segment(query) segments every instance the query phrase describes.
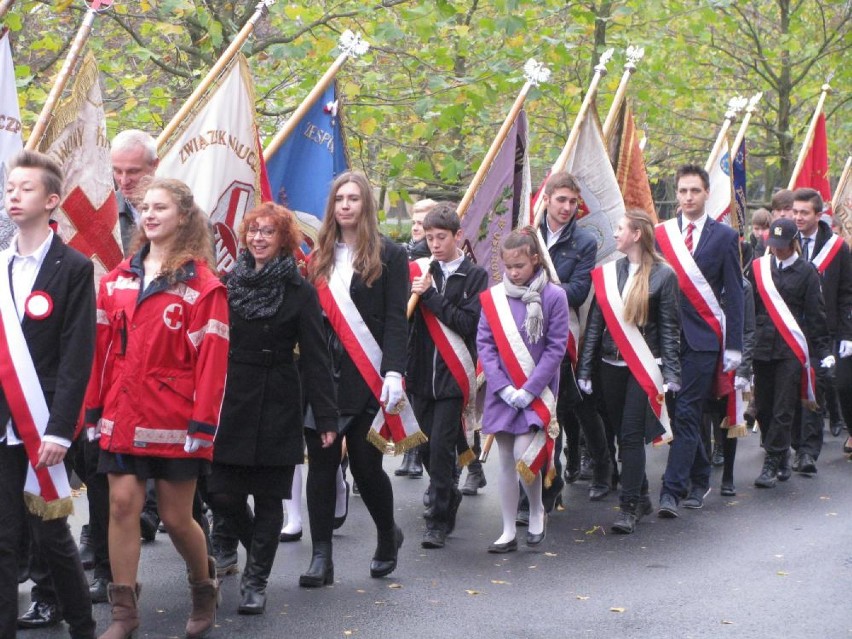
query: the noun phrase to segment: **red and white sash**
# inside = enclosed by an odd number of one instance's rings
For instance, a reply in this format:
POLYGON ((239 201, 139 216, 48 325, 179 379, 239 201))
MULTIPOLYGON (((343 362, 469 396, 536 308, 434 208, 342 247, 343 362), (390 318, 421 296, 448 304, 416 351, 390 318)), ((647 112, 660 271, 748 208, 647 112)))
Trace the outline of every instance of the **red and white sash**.
POLYGON ((837 234, 832 234, 823 246, 818 254, 813 257, 810 261, 817 269, 822 276, 842 247, 843 241, 837 234))
MULTIPOLYGON (((348 288, 340 277, 332 272, 330 282, 318 281, 316 286, 321 306, 344 348, 377 400, 380 401, 383 382, 381 372, 382 351, 350 296, 348 288)), ((400 454, 426 441, 425 435, 421 432, 410 404, 405 401, 399 414, 390 414, 382 408, 377 414, 368 433, 368 440, 383 452, 387 452, 389 440, 393 441, 395 454, 400 454)))
POLYGON ((772 278, 771 268, 772 254, 767 254, 753 262, 753 271, 757 290, 771 319, 777 330, 803 367, 802 386, 802 399, 810 403, 815 403, 815 373, 811 366, 807 338, 777 288, 772 278))
MULTIPOLYGON (((474 427, 476 422, 471 411, 475 410, 477 388, 476 379, 476 367, 472 357, 462 337, 443 323, 421 303, 418 307, 422 314, 430 336, 438 352, 445 363, 453 378, 461 389, 463 398, 463 428, 474 427)), ((428 271, 431 258, 422 258, 410 262, 410 274, 412 278, 421 276, 428 271)))
MULTIPOLYGON (((536 364, 525 343, 516 324, 509 305, 504 285, 501 283, 481 293, 482 310, 491 328, 499 355, 515 388, 522 388, 535 368, 536 364)), ((534 399, 527 409, 533 410, 542 422, 543 428, 536 432, 533 440, 516 465, 518 470, 527 483, 531 483, 542 468, 547 468, 545 483, 548 487, 555 475, 553 463, 554 440, 558 434, 559 428, 556 418, 556 399, 549 387, 545 386, 540 396, 534 399)))
MULTIPOLYGON (((47 468, 36 469, 39 451, 50 413, 19 321, 10 286, 7 254, 5 250, 0 255, 0 310, 0 382, 15 425, 25 448, 30 465, 28 469, 24 491, 26 504, 29 511, 45 520, 68 516, 74 512, 65 464, 61 463, 47 468)), ((7 424, 0 424, 0 428, 6 430, 7 424)))
POLYGON ((637 326, 624 320, 624 302, 617 283, 617 262, 613 261, 594 269, 592 274, 595 296, 609 330, 631 373, 648 396, 649 403, 654 414, 664 429, 664 433, 653 440, 653 445, 657 446, 670 442, 672 438, 672 431, 663 389, 664 381, 661 369, 637 326))
POLYGON ((725 316, 718 299, 686 246, 676 217, 656 226, 656 238, 662 253, 677 274, 681 290, 700 315, 718 337, 721 352, 725 350, 725 316))

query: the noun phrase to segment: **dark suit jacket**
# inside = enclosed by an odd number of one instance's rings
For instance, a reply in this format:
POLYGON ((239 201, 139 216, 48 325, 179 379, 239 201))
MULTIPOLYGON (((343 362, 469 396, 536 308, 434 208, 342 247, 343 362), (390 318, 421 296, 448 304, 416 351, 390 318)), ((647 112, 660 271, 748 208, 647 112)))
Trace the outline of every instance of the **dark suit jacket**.
MULTIPOLYGON (((744 309, 742 279, 742 273, 739 260, 738 235, 731 227, 719 223, 708 217, 693 253, 693 258, 719 300, 724 300, 723 306, 726 318, 726 349, 743 351, 743 317, 744 309)), ((716 351, 720 348, 715 334, 701 317, 686 295, 681 295, 681 318, 684 341, 693 351, 716 351)), ((682 216, 678 215, 678 226, 682 229, 682 216)))
MULTIPOLYGON (((822 274, 822 291, 825 303, 826 315, 829 333, 835 340, 852 340, 852 255, 844 241, 839 252, 822 274)), ((817 255, 832 235, 832 231, 827 223, 820 221, 814 246, 810 253, 810 258, 817 255)))
MULTIPOLYGON (((383 356, 380 373, 384 376, 387 371, 395 371, 404 374, 406 368, 408 325, 406 310, 409 293, 409 266, 405 249, 382 236, 381 259, 383 268, 380 276, 369 288, 357 273, 353 275, 350 287, 350 296, 382 350, 383 356)), ((338 382, 338 405, 341 415, 358 415, 369 406, 378 411, 378 403, 353 362, 339 345, 332 345, 331 351, 335 361, 334 366, 338 382)))
MULTIPOLYGON (((92 366, 95 338, 95 297, 92 261, 66 245, 55 235, 31 290, 47 292, 53 302, 53 309, 49 316, 38 321, 24 316, 22 328, 50 413, 45 434, 73 440, 92 366)), ((0 428, 5 429, 10 413, 5 396, 0 389, 0 428)))

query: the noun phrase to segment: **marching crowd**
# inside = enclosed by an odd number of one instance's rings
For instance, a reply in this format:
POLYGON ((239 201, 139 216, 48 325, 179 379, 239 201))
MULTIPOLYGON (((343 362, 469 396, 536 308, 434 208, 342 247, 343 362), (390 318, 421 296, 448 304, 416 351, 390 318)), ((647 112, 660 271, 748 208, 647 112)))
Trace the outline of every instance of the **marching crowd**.
MULTIPOLYGON (((611 530, 628 535, 653 511, 666 520, 702 506, 710 489, 711 465, 724 465, 720 493, 733 496, 736 441, 756 421, 766 458, 754 486, 770 489, 794 473, 815 474, 827 416, 833 433, 852 423, 852 267, 849 248, 822 218, 823 201, 813 189, 777 192, 770 211, 755 212, 750 240, 704 213, 710 180, 702 167, 684 164, 676 173, 678 216, 657 225, 647 212, 629 209, 613 233, 621 258, 596 267, 597 240, 576 223, 581 187, 569 173, 554 173, 544 185, 544 217, 499 239, 504 276, 497 284, 464 251, 456 203, 424 201, 415 206, 412 242, 401 247, 380 234, 371 184, 355 171, 334 179, 319 233, 305 268, 298 261, 301 232, 291 211, 267 202, 246 213, 238 232, 243 250, 233 271, 218 277, 208 221, 184 183, 154 175, 157 163, 155 140, 141 131, 125 131, 113 139, 112 154, 125 259, 93 288, 93 263, 62 242, 48 224, 61 196, 62 172, 48 156, 24 150, 9 163, 5 208, 18 230, 0 272, 0 355, 3 377, 0 412, 0 639, 14 637, 17 630, 68 622, 71 637, 94 639, 93 603, 111 603, 111 623, 100 639, 124 639, 139 628, 141 543, 163 526, 185 563, 192 602, 186 637, 207 637, 214 625, 220 577, 236 570, 238 543, 246 548, 238 608, 240 614, 262 614, 278 543, 300 539, 303 474, 313 554, 299 586, 319 588, 334 581, 333 533, 346 519, 350 492, 357 490, 376 527, 376 543, 368 571, 376 579, 393 573, 405 535, 395 520, 393 486, 381 465, 387 448, 406 453, 396 475, 429 475, 422 548, 442 549, 452 534, 463 495, 474 495, 487 483, 479 458, 495 443, 502 530, 486 551, 501 554, 519 549, 518 526, 528 547, 542 543, 566 483, 589 478, 589 500, 599 501, 618 488, 620 508, 611 530), (49 497, 65 471, 63 461, 80 476, 88 488, 89 518, 78 549, 61 508, 53 512, 49 497), (647 444, 668 446, 667 464, 656 501, 644 467, 647 444), (35 582, 30 609, 17 616, 17 586, 28 578, 35 582), (591 300, 581 334, 580 311, 591 300)), ((843 450, 852 453, 852 429, 843 450)))

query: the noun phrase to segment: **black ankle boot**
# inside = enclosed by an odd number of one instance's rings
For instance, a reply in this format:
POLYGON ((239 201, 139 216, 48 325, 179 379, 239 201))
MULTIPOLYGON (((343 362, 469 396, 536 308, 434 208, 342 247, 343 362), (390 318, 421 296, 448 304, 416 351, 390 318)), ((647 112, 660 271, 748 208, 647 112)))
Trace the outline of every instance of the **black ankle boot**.
POLYGON ((621 502, 619 515, 611 527, 611 529, 614 533, 625 534, 631 534, 634 532, 637 519, 636 513, 637 503, 635 500, 631 500, 621 502))
POLYGON ((780 455, 772 453, 766 453, 762 471, 758 478, 754 482, 755 486, 763 488, 773 488, 776 486, 778 469, 780 461, 780 455))
POLYGON ((239 614, 263 614, 265 610, 267 584, 279 543, 280 519, 266 519, 261 517, 255 519, 255 527, 246 560, 246 564, 240 584, 241 600, 238 609, 239 614))
POLYGON ((313 552, 311 562, 307 571, 300 576, 299 581, 299 586, 307 588, 315 588, 332 584, 334 580, 334 568, 332 560, 332 542, 315 542, 313 546, 313 552))
POLYGON ((635 509, 636 520, 637 524, 643 517, 651 514, 655 511, 649 494, 640 495, 640 497, 635 509))
POLYGON ((391 529, 383 531, 379 531, 377 547, 373 558, 370 565, 370 575, 374 578, 378 578, 383 577, 393 572, 397 566, 398 550, 402 546, 404 538, 403 532, 398 526, 394 525, 391 529))

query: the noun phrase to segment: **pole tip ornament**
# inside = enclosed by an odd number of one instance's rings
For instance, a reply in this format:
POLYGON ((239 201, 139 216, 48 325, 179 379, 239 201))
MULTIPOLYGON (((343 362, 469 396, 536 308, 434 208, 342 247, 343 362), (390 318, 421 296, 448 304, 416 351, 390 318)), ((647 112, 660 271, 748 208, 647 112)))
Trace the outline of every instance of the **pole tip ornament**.
POLYGON ((523 70, 525 80, 534 86, 537 86, 541 83, 547 82, 550 78, 551 72, 543 63, 539 62, 532 58, 530 58, 525 64, 523 70))
POLYGON ((261 14, 266 15, 270 7, 274 4, 276 0, 260 0, 256 6, 255 9, 256 12, 261 12, 261 14))
POLYGON ((626 50, 627 61, 625 65, 625 69, 632 72, 635 71, 637 63, 644 57, 644 48, 631 45, 626 50))
POLYGON ((362 39, 360 34, 354 33, 350 30, 346 30, 341 35, 338 43, 341 52, 353 57, 359 57, 365 54, 370 47, 369 43, 362 39))
POLYGON ((600 56, 599 62, 594 68, 596 72, 600 73, 601 75, 605 75, 607 72, 606 66, 612 57, 614 53, 614 48, 609 48, 600 56))
POLYGON ((747 113, 751 113, 754 111, 757 104, 761 99, 763 94, 764 93, 760 92, 752 96, 746 108, 747 113))
POLYGON ((742 96, 737 96, 730 99, 728 103, 728 110, 725 114, 725 119, 732 119, 742 110, 747 106, 748 100, 742 96))

